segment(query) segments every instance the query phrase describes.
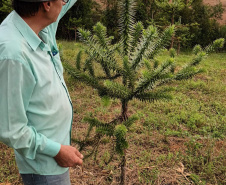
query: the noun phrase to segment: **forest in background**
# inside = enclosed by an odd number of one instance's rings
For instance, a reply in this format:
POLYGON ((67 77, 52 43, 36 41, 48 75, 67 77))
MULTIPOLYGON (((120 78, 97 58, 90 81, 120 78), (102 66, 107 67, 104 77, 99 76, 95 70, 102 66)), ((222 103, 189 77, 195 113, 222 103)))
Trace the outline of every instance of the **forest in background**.
MULTIPOLYGON (((218 20, 222 19, 222 16, 225 11, 221 2, 212 6, 206 4, 204 0, 175 0, 171 1, 167 0, 137 0, 136 21, 141 21, 145 27, 151 24, 156 26, 161 30, 170 25, 175 24, 177 28, 177 31, 172 41, 171 45, 178 49, 189 49, 198 44, 204 46, 216 39, 221 37, 226 38, 226 24, 220 24, 218 20)), ((77 28, 83 28, 92 30, 93 26, 99 21, 103 23, 108 28, 108 34, 114 36, 114 41, 118 41, 118 22, 117 24, 118 16, 118 4, 119 0, 78 0, 76 3, 63 18, 60 22, 58 29, 57 36, 58 39, 71 40, 77 39, 77 28)), ((11 0, 0 0, 0 21, 1 23, 11 10, 11 0)))

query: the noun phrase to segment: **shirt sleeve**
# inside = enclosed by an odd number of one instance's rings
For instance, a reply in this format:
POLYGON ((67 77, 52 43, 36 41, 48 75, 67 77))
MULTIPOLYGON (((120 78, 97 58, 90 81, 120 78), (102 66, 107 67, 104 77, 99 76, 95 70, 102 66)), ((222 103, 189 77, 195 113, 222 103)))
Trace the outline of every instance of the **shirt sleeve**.
POLYGON ((78 0, 69 0, 69 2, 64 5, 58 17, 58 22, 66 13, 77 1, 78 0))
POLYGON ((48 31, 49 29, 49 35, 51 42, 52 40, 54 45, 57 49, 57 45, 55 37, 58 25, 60 20, 66 13, 76 2, 78 0, 69 0, 69 2, 63 6, 63 7, 58 17, 56 22, 53 23, 48 26, 47 27, 48 31))
POLYGON ((78 0, 69 0, 68 3, 67 3, 63 6, 61 11, 56 21, 56 22, 53 23, 48 26, 54 33, 56 33, 57 27, 59 23, 59 22, 61 19, 67 12, 77 1, 78 0))
POLYGON ((30 99, 36 83, 35 79, 30 68, 23 63, 15 60, 3 59, 5 60, 0 60, 0 121, 0 141, 13 148, 19 153, 25 157, 29 159, 35 159, 36 153, 41 153, 53 157, 59 152, 61 145, 58 143, 49 139, 42 134, 37 132, 35 128, 30 125, 26 114, 30 99))

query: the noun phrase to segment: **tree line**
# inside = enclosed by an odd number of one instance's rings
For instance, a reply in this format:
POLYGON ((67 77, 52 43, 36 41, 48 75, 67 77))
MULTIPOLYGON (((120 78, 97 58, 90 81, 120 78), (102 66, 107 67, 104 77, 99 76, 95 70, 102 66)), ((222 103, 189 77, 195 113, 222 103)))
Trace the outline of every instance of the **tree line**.
MULTIPOLYGON (((176 26, 176 31, 171 40, 171 47, 177 48, 178 52, 181 48, 186 49, 192 48, 194 45, 199 44, 204 46, 216 39, 221 37, 226 39, 226 25, 220 25, 216 20, 221 18, 224 10, 222 4, 220 3, 214 6, 210 6, 203 3, 203 0, 136 0, 136 10, 135 21, 143 23, 144 29, 151 25, 157 26, 160 31, 173 24, 176 26)), ((94 25, 99 21, 103 23, 107 28, 108 34, 114 36, 113 42, 117 42, 119 38, 119 32, 118 21, 120 18, 118 14, 118 5, 121 0, 78 0, 75 6, 74 5, 63 18, 59 24, 57 35, 57 39, 75 40, 78 36, 76 35, 78 28, 83 28, 92 30, 94 25)), ((11 0, 0 0, 0 23, 5 18, 10 11, 12 11, 11 6, 11 0)))

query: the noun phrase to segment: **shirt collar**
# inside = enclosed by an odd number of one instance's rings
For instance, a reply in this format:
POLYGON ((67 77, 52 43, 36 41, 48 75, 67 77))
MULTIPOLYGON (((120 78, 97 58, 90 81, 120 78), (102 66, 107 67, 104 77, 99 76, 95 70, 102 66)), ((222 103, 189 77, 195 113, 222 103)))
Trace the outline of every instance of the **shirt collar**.
POLYGON ((21 17, 14 11, 13 10, 12 21, 21 34, 26 40, 31 48, 35 51, 43 41, 38 37, 35 33, 21 17))

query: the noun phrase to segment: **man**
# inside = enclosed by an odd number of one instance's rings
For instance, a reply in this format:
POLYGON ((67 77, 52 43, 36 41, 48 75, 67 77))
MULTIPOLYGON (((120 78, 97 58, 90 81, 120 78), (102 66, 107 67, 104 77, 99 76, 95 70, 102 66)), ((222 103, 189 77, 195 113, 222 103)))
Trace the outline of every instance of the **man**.
POLYGON ((72 105, 63 77, 63 70, 58 51, 55 36, 58 22, 67 11, 77 0, 54 0, 50 1, 40 0, 14 0, 13 5, 14 11, 4 20, 0 26, 0 121, 0 140, 14 149, 17 163, 22 178, 25 185, 32 184, 47 185, 66 185, 70 184, 68 168, 74 166, 82 164, 82 154, 75 148, 70 146, 70 137, 72 118, 72 105))

